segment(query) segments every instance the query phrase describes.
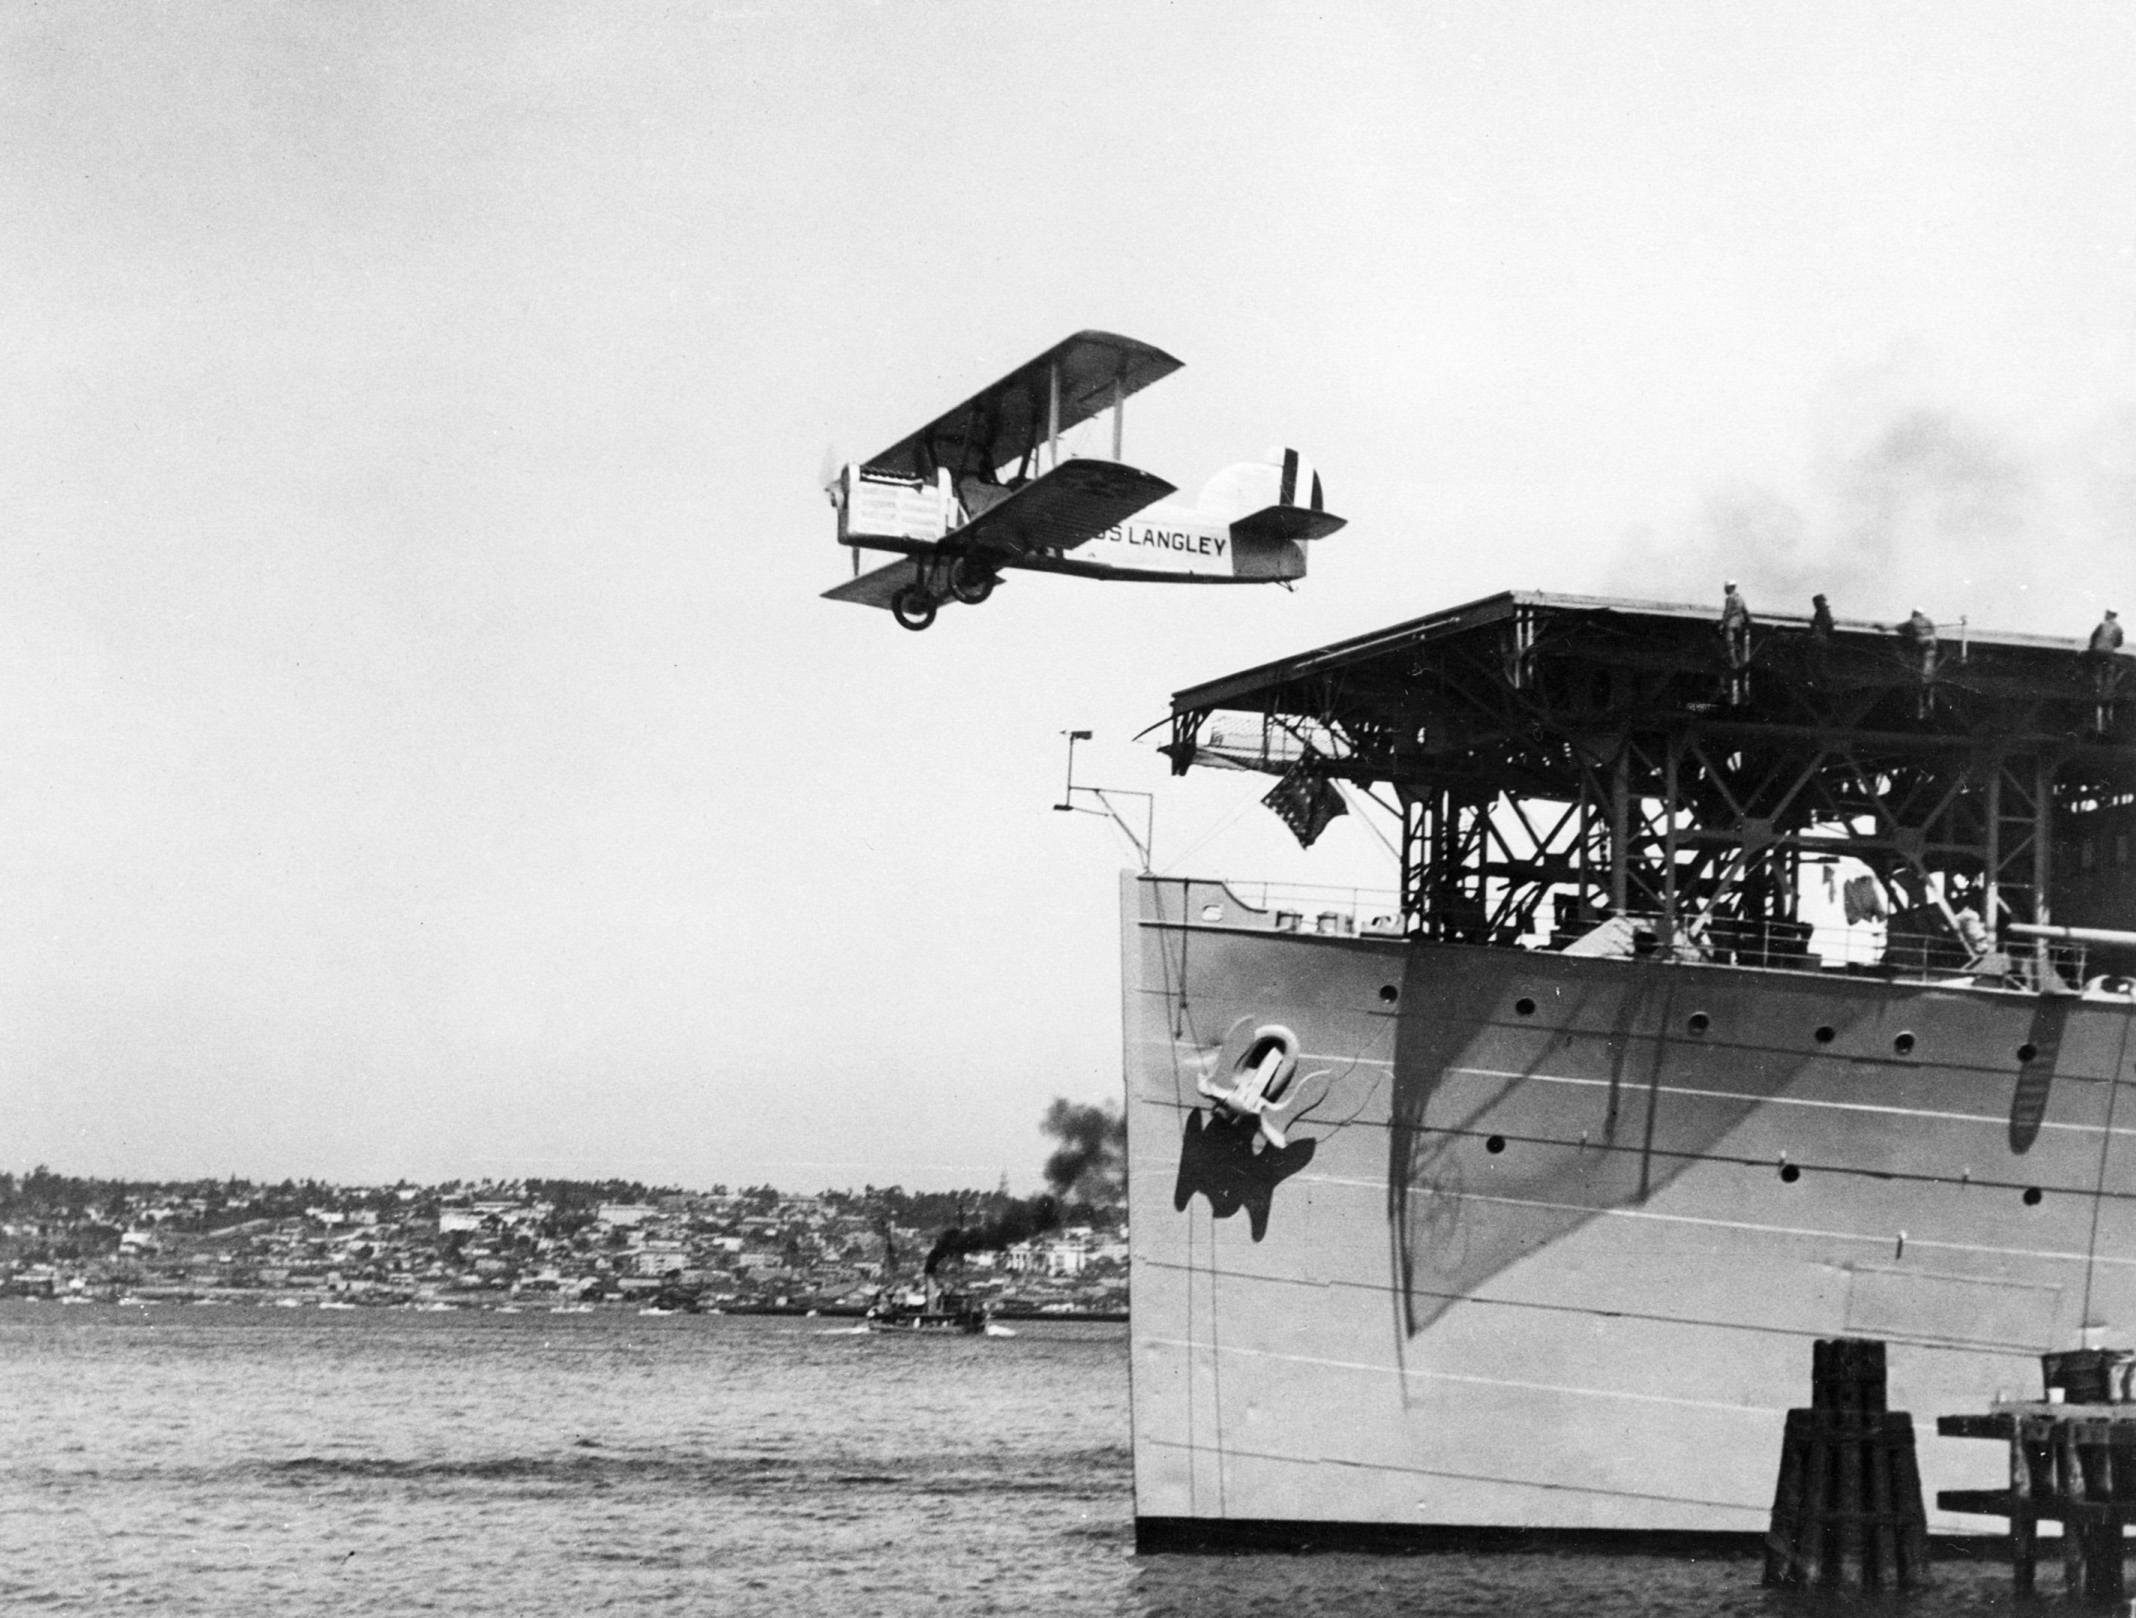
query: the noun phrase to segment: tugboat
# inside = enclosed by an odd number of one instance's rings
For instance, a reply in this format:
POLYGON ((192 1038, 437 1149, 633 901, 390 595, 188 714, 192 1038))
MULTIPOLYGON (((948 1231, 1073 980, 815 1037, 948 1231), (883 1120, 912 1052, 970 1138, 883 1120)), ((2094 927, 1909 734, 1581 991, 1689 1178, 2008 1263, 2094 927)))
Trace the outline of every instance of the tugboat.
POLYGON ((865 1313, 864 1324, 870 1332, 979 1335, 987 1328, 987 1313, 968 1293, 948 1290, 931 1275, 925 1278, 924 1292, 916 1297, 909 1291, 901 1293, 887 1287, 880 1291, 865 1313))

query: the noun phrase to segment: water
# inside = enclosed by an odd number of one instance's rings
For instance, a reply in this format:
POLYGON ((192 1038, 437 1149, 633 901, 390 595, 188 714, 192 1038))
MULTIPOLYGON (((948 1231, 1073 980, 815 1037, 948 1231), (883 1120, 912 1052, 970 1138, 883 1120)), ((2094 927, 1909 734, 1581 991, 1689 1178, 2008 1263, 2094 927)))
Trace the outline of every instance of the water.
MULTIPOLYGON (((1006 1338, 910 1340, 859 1335, 822 1320, 36 1305, 0 1304, 0 1611, 60 1614, 451 1614, 964 1615, 1457 1615, 1802 1614, 1804 1603, 1759 1591, 1755 1563, 1582 1556, 1133 1556, 1125 1328, 1045 1322, 1006 1338)), ((1906 1613, 1981 1613, 2008 1609, 2007 1569, 1955 1567, 1906 1613)))

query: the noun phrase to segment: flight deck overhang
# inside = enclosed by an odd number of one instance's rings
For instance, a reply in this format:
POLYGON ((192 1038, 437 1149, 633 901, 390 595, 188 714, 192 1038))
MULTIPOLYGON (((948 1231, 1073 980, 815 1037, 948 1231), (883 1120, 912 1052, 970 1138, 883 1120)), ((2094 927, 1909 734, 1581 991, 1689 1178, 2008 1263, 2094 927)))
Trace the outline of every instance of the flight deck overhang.
MULTIPOLYGON (((1478 684, 1534 693, 1521 707, 1539 718, 1584 716, 1640 726, 1664 726, 1708 716, 1778 734, 1807 727, 1879 733, 1900 746, 1970 744, 1989 734, 2136 758, 2136 726, 2097 726, 2095 669, 2077 640, 1945 626, 1936 641, 1932 703, 1920 704, 1921 658, 1900 624, 1838 619, 1829 637, 1816 637, 1806 616, 1761 614, 1752 628, 1747 688, 1730 701, 1727 653, 1716 610, 1678 604, 1531 592, 1507 592, 1181 690, 1172 697, 1174 715, 1231 711, 1357 721, 1418 729, 1473 715, 1478 684)), ((2117 654, 2110 664, 2125 671, 2132 659, 2117 654)))
POLYGON ((1991 924, 2047 922, 2059 891, 2077 894, 2085 922, 2125 928, 2136 915, 2136 866, 2116 885, 2094 871, 2093 852, 2136 831, 2136 718, 2119 699, 2132 659, 2053 637, 1846 620, 1819 627, 1801 615, 1760 615, 1746 634, 1724 635, 1716 609, 1586 596, 1506 592, 1176 692, 1168 752, 1178 773, 1198 763, 1391 788, 1404 814, 1404 901, 1412 931, 1490 942, 1533 933, 1542 899, 1552 895, 1573 930, 1607 914, 1654 916, 1665 939, 1696 919, 1771 933, 1793 928, 1802 867, 1852 855, 1877 875, 1910 918, 1955 937, 1966 908, 1991 924), (2057 872, 2056 844, 2081 848, 2083 860, 2057 872))

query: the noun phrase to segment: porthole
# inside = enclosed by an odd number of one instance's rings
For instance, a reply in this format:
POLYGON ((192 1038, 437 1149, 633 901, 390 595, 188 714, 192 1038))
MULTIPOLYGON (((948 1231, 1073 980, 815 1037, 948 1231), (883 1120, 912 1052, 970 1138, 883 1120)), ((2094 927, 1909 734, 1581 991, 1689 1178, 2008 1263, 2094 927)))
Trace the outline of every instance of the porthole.
POLYGON ((1689 1032, 1694 1035, 1704 1035, 1711 1026, 1711 1020, 1708 1014, 1701 1011, 1692 1013, 1687 1021, 1687 1027, 1689 1032))
POLYGON ((1396 986, 1390 984, 1381 986, 1378 992, 1378 998, 1384 1004, 1393 1005, 1398 999, 1399 992, 1396 986))
POLYGON ((2017 1060, 2021 1063, 2030 1063, 2037 1057, 2038 1053, 2037 1045, 2028 1041, 2017 1047, 2016 1054, 2017 1060))
POLYGON ((1901 1056, 1909 1055, 1913 1051, 1916 1042, 1914 1034, 1910 1031, 1902 1031, 1894 1037, 1893 1046, 1895 1053, 1901 1056))
POLYGON ((2026 1206, 2036 1206, 2041 1202, 2043 1195, 2041 1188, 2034 1186, 2026 1189, 2021 1197, 2026 1206))
POLYGON ((1503 1136, 1494 1134, 1488 1138, 1485 1144, 1487 1152, 1495 1155, 1503 1152, 1507 1144, 1503 1136))
POLYGON ((1785 1183, 1792 1184, 1798 1181, 1801 1175, 1801 1169, 1797 1164, 1787 1163, 1780 1166, 1779 1177, 1785 1183))
POLYGON ((1831 1025, 1820 1025, 1814 1031, 1813 1037, 1816 1043, 1823 1045, 1827 1045, 1833 1042, 1836 1036, 1836 1031, 1831 1025))
POLYGON ((1532 1016, 1536 1009, 1536 1002, 1531 998, 1523 996, 1514 1002, 1514 1008, 1517 1014, 1523 1017, 1532 1016))
POLYGON ((1215 903, 1204 904, 1201 910, 1201 919, 1207 923, 1220 922, 1223 918, 1224 911, 1221 904, 1215 903))

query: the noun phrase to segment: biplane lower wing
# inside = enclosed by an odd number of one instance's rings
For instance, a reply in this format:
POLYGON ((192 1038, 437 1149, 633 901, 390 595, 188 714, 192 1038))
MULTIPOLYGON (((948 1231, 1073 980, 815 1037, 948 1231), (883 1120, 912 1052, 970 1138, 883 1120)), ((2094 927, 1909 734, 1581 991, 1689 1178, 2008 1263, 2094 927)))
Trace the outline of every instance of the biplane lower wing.
POLYGON ((1006 558, 1033 552, 1068 550, 1084 543, 1176 491, 1175 486, 1151 474, 1116 462, 1072 458, 1028 483, 942 540, 943 550, 1006 558))
POLYGON ((888 610, 893 596, 919 581, 920 564, 909 558, 901 558, 893 563, 860 575, 833 589, 823 592, 823 599, 853 603, 888 610))

